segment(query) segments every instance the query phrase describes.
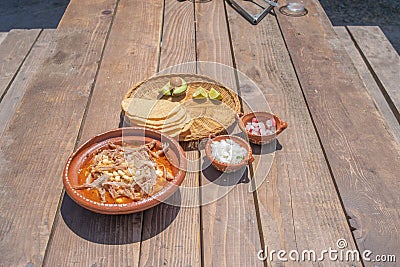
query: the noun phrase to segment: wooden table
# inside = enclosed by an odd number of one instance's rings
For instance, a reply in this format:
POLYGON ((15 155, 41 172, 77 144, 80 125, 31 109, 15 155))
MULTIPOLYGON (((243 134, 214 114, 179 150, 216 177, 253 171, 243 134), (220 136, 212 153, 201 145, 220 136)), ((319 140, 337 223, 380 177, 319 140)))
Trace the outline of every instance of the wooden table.
MULTIPOLYGON (((337 249, 336 241, 345 238, 348 250, 370 250, 375 254, 400 256, 400 203, 399 58, 377 28, 333 28, 317 0, 307 0, 308 15, 296 18, 280 14, 268 15, 256 26, 251 25, 222 0, 199 3, 174 1, 100 0, 72 0, 57 29, 16 30, 0 35, 0 134, 0 266, 261 266, 265 264, 272 266, 397 266, 393 263, 324 261, 320 262, 285 262, 277 260, 261 262, 257 257, 258 251, 266 246, 271 250, 312 250, 337 249), (173 70, 213 75, 238 92, 245 101, 256 103, 260 93, 243 84, 236 70, 242 72, 254 81, 268 101, 272 111, 288 122, 289 128, 278 138, 279 142, 270 170, 259 154, 248 170, 247 180, 237 184, 226 196, 207 205, 188 208, 161 204, 146 211, 129 215, 113 216, 94 214, 75 204, 63 191, 62 170, 67 157, 80 144, 95 134, 118 127, 120 120, 120 102, 126 91, 138 82, 170 66, 192 61, 206 61, 220 63, 235 68, 227 72, 209 69, 177 67, 173 70), (266 179, 255 193, 249 192, 249 185, 256 177, 266 179)), ((184 184, 195 188, 211 182, 203 171, 187 174, 184 184)), ((204 151, 191 149, 183 143, 188 159, 203 161, 204 151)), ((191 198, 196 203, 206 193, 200 191, 191 198)))

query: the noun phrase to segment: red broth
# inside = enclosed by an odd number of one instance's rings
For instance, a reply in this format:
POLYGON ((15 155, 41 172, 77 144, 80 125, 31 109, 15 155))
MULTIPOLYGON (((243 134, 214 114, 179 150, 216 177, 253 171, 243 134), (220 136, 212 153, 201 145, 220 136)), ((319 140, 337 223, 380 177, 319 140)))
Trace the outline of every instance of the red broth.
MULTIPOLYGON (((87 159, 82 167, 79 172, 78 177, 78 185, 82 185, 86 183, 86 180, 90 172, 91 166, 93 165, 96 154, 106 149, 107 148, 103 148, 98 151, 87 159)), ((150 196, 142 196, 142 199, 138 200, 134 200, 130 198, 123 196, 113 199, 109 192, 106 192, 105 200, 106 200, 105 204, 119 204, 130 203, 144 199, 150 196)), ((78 192, 86 198, 97 202, 101 202, 100 194, 97 189, 78 189, 78 192)), ((167 171, 174 175, 177 173, 177 169, 171 164, 165 155, 162 155, 158 158, 154 158, 154 159, 158 165, 164 165, 167 171)), ((153 195, 160 191, 170 183, 163 177, 157 176, 156 183, 154 186, 153 195)), ((151 151, 157 151, 156 147, 151 151)), ((138 192, 141 190, 138 188, 138 192)), ((135 190, 136 193, 136 187, 135 190)))

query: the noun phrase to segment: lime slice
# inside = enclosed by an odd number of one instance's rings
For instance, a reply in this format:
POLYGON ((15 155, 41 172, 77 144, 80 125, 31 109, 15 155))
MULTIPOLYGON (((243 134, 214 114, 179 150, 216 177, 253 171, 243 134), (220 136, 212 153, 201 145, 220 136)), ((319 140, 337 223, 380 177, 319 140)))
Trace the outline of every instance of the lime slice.
POLYGON ((208 95, 206 90, 202 87, 201 86, 197 88, 195 92, 194 92, 192 97, 194 98, 201 99, 207 98, 208 95))
POLYGON ((215 100, 222 100, 222 96, 218 91, 213 88, 212 87, 209 93, 209 95, 210 99, 215 100))
POLYGON ((166 96, 170 96, 171 94, 171 86, 169 82, 161 88, 159 92, 164 95, 166 96))

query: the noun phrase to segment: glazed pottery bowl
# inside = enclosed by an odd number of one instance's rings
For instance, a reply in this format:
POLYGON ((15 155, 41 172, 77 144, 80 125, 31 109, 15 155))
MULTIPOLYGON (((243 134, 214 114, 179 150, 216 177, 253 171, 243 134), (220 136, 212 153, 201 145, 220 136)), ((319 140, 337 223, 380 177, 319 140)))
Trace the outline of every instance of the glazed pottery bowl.
POLYGON ((210 135, 205 147, 206 156, 211 162, 214 167, 218 170, 222 172, 233 172, 245 166, 254 161, 252 154, 252 150, 249 144, 243 139, 237 136, 231 135, 222 135, 218 136, 210 135), (242 147, 246 149, 247 153, 242 161, 238 163, 234 164, 225 163, 217 160, 213 157, 211 143, 223 140, 228 140, 226 139, 231 139, 242 147))
POLYGON ((185 177, 186 163, 185 153, 179 143, 167 135, 157 131, 139 127, 128 127, 108 131, 95 136, 88 140, 75 151, 67 160, 64 170, 63 181, 66 192, 76 203, 83 207, 96 213, 109 214, 127 214, 142 211, 150 208, 158 204, 169 197, 177 190, 185 177), (92 157, 111 143, 118 145, 129 143, 139 143, 144 144, 152 141, 156 139, 156 146, 160 147, 166 143, 170 146, 165 154, 166 157, 173 167, 172 171, 174 178, 168 184, 155 194, 135 202, 120 204, 112 204, 97 202, 87 198, 78 190, 74 189, 78 184, 79 173, 92 157))
POLYGON ((277 115, 267 112, 259 111, 257 112, 241 113, 237 114, 237 118, 238 124, 241 130, 247 135, 250 142, 257 145, 266 144, 272 142, 281 132, 287 128, 288 124, 280 119, 277 115), (246 128, 247 123, 251 123, 254 117, 260 122, 264 122, 270 119, 274 119, 276 125, 276 129, 275 133, 267 135, 261 135, 253 134, 247 131, 246 128))

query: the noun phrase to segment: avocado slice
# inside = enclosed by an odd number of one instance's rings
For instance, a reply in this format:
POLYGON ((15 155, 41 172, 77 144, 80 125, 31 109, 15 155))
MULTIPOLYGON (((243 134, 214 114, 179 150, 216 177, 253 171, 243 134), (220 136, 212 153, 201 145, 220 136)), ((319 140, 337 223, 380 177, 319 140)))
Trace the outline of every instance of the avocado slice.
POLYGON ((209 93, 209 95, 210 99, 214 100, 218 100, 220 101, 222 100, 222 96, 218 91, 213 88, 212 87, 209 93))
POLYGON ((201 86, 197 88, 195 92, 194 92, 192 96, 193 98, 202 99, 207 98, 208 95, 206 90, 201 86))
POLYGON ((187 82, 182 79, 181 78, 182 82, 182 85, 173 89, 172 94, 174 96, 182 94, 186 91, 188 86, 187 87, 187 82))

